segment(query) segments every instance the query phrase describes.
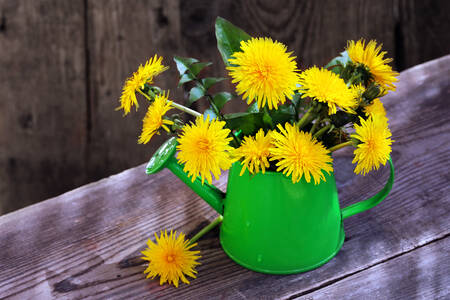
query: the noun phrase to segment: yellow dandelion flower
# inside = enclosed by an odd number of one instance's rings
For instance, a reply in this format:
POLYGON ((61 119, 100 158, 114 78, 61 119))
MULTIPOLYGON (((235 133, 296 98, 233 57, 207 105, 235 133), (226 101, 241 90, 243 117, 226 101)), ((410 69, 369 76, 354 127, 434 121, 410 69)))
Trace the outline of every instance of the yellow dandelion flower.
POLYGON ((184 170, 193 181, 200 175, 203 184, 205 179, 212 184, 212 178, 211 173, 218 179, 222 170, 226 170, 230 168, 232 161, 230 153, 233 149, 228 143, 233 139, 229 136, 230 130, 224 128, 226 122, 213 119, 210 123, 208 115, 206 120, 201 116, 196 119, 195 124, 185 125, 180 136, 177 140, 179 144, 176 148, 180 151, 178 154, 178 161, 185 164, 184 170))
POLYGON ((196 260, 201 257, 197 254, 201 252, 189 250, 198 244, 196 243, 190 245, 189 240, 185 239, 185 235, 181 232, 177 237, 177 232, 171 230, 169 235, 167 231, 161 232, 159 237, 155 232, 156 243, 148 239, 147 244, 148 248, 141 252, 144 256, 141 258, 149 262, 148 266, 144 272, 146 274, 146 278, 155 278, 156 276, 160 276, 160 286, 166 282, 175 286, 178 287, 179 280, 185 283, 189 284, 189 281, 187 280, 185 275, 196 278, 195 274, 198 272, 193 268, 199 264, 196 260))
POLYGON ((259 173, 260 167, 264 175, 265 169, 270 167, 268 159, 270 154, 269 148, 271 147, 271 142, 272 140, 270 132, 266 135, 261 128, 254 137, 245 137, 240 147, 234 150, 233 153, 234 158, 239 160, 239 159, 243 158, 243 161, 241 162, 242 168, 240 173, 241 177, 247 168, 251 174, 259 173))
POLYGON ((287 52, 286 46, 281 43, 268 38, 253 38, 248 41, 241 41, 241 52, 235 52, 229 60, 229 63, 233 66, 227 67, 233 83, 237 83, 236 89, 237 93, 247 100, 248 105, 256 99, 259 108, 264 107, 268 105, 269 110, 273 108, 277 109, 279 104, 283 104, 287 99, 292 99, 298 80, 298 71, 294 56, 291 56, 292 52, 287 52))
POLYGON ((361 125, 355 124, 355 133, 350 136, 360 141, 360 143, 354 151, 355 156, 352 163, 358 163, 354 171, 357 175, 362 173, 364 175, 373 169, 378 169, 382 163, 384 166, 389 158, 391 150, 391 145, 393 141, 390 139, 391 133, 385 120, 377 115, 371 116, 366 120, 360 118, 361 125))
POLYGON ((364 110, 365 114, 369 117, 370 116, 374 117, 379 116, 377 117, 381 118, 387 122, 388 120, 386 116, 386 112, 382 102, 381 102, 379 98, 377 98, 373 100, 371 104, 365 107, 364 110))
POLYGON ((300 131, 297 126, 286 123, 284 129, 281 124, 277 125, 280 132, 273 131, 272 135, 273 141, 270 150, 272 158, 269 160, 279 160, 276 164, 278 168, 277 171, 283 170, 283 174, 289 177, 292 173, 292 182, 295 183, 301 180, 302 176, 309 183, 312 175, 315 184, 319 184, 321 180, 326 180, 322 171, 329 173, 333 171, 332 164, 332 159, 328 150, 322 144, 312 137, 311 133, 300 131))
POLYGON ((165 114, 168 110, 172 109, 172 101, 168 101, 168 97, 164 93, 156 96, 154 102, 150 105, 146 114, 143 120, 143 129, 138 141, 139 144, 144 144, 148 143, 154 134, 160 134, 158 129, 162 128, 168 132, 171 130, 165 125, 171 125, 175 122, 163 118, 165 114))
POLYGON ((376 46, 376 41, 372 40, 365 46, 365 40, 361 39, 358 41, 349 41, 346 50, 351 60, 355 63, 364 65, 368 68, 373 77, 373 80, 387 90, 395 90, 395 86, 393 83, 399 79, 395 78, 400 74, 394 71, 393 71, 391 66, 387 65, 393 60, 390 58, 384 58, 384 54, 388 53, 384 51, 380 52, 383 45, 376 46))
POLYGON ((140 89, 142 89, 146 83, 152 84, 153 78, 169 68, 163 65, 162 64, 162 57, 158 58, 156 54, 155 56, 147 61, 144 66, 140 65, 137 71, 133 73, 133 75, 127 79, 124 85, 122 90, 122 94, 120 98, 120 106, 116 110, 123 109, 126 116, 129 113, 132 106, 135 105, 137 110, 139 106, 136 96, 136 92, 140 89))
POLYGON ((329 110, 329 114, 335 114, 337 110, 335 106, 339 106, 342 110, 351 111, 357 104, 355 97, 354 91, 347 87, 345 81, 336 74, 326 69, 314 67, 306 70, 300 74, 300 82, 301 86, 299 90, 303 93, 302 98, 310 97, 320 102, 327 103, 329 110))

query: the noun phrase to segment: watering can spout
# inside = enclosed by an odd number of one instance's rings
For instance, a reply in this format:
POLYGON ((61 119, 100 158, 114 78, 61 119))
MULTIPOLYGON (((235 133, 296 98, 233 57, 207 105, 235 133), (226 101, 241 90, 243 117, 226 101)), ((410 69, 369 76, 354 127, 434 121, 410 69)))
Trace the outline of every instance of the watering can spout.
POLYGON ((146 171, 147 174, 153 174, 158 172, 165 168, 167 168, 180 179, 205 201, 216 211, 223 216, 223 201, 225 197, 224 193, 214 186, 207 183, 203 185, 198 177, 193 182, 184 171, 182 166, 177 161, 175 157, 177 142, 175 136, 166 141, 155 153, 150 160, 147 166, 146 171))

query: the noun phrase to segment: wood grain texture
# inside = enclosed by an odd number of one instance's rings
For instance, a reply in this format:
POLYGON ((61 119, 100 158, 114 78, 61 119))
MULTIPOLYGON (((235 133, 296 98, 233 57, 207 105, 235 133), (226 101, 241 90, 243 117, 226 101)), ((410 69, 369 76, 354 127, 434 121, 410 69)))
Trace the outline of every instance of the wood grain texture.
POLYGON ((305 295, 296 299, 310 300, 333 299, 368 299, 448 299, 450 296, 450 261, 445 254, 450 252, 450 237, 437 241, 427 246, 418 248, 412 251, 400 256, 353 275, 317 291, 305 295))
MULTIPOLYGON (((223 16, 255 36, 269 36, 286 44, 296 54, 301 68, 323 64, 344 49, 347 39, 373 38, 383 43, 389 57, 394 57, 395 68, 399 70, 450 53, 449 17, 450 2, 445 0, 399 0, 395 1, 333 0, 302 1, 288 0, 213 1, 203 0, 184 1, 100 0, 18 0, 14 1, 0 0, 0 33, 1 113, 0 190, 1 200, 0 213, 4 213, 44 199, 76 186, 101 178, 139 164, 146 160, 165 138, 157 136, 150 145, 140 146, 136 144, 146 107, 143 102, 141 110, 122 119, 121 112, 115 111, 123 82, 143 61, 156 53, 164 56, 164 62, 172 67, 155 81, 164 88, 170 89, 174 100, 183 102, 185 90, 175 88, 177 74, 172 55, 192 56, 204 61, 213 61, 214 65, 205 71, 204 75, 227 76, 215 45, 214 22, 216 16, 223 16)), ((238 100, 225 106, 225 112, 235 112, 246 108, 244 102, 238 100)), ((234 87, 227 81, 216 88, 233 91, 234 87)), ((200 100, 195 106, 202 111, 207 105, 205 100, 200 100)))
MULTIPOLYGON (((155 232, 164 229, 178 229, 191 236, 216 216, 214 211, 196 196, 173 175, 166 170, 157 175, 145 176, 143 165, 16 212, 0 217, 0 298, 13 299, 37 298, 80 299, 129 299, 152 298, 165 299, 292 298, 305 296, 310 293, 348 283, 350 279, 361 280, 363 274, 378 274, 380 269, 395 270, 398 260, 420 259, 420 254, 448 249, 450 226, 450 193, 448 167, 450 160, 450 115, 447 103, 450 91, 450 55, 411 69, 401 74, 397 92, 384 97, 395 141, 392 154, 396 169, 396 182, 391 194, 384 202, 370 211, 349 218, 344 221, 346 240, 342 249, 334 259, 318 269, 302 274, 279 276, 256 273, 241 267, 229 259, 220 248, 217 229, 198 242, 201 255, 198 278, 177 289, 169 285, 160 286, 157 280, 144 280, 142 273, 145 268, 139 258, 139 251, 145 247, 145 240, 155 232)), ((386 181, 386 168, 365 177, 352 175, 351 152, 342 151, 335 154, 335 170, 342 207, 373 195, 386 181)), ((428 291, 433 298, 445 291, 448 279, 434 281, 428 291)), ((440 261, 449 261, 448 251, 442 251, 440 261)), ((223 176, 217 185, 223 189, 227 181, 223 176)), ((421 296, 411 288, 408 295, 421 296)), ((429 274, 445 274, 445 270, 429 274)))
POLYGON ((123 111, 115 111, 124 81, 135 71, 140 64, 157 54, 164 57, 163 64, 169 65, 170 69, 155 79, 155 84, 171 91, 170 95, 174 100, 183 97, 182 91, 176 89, 178 74, 171 56, 181 52, 179 9, 177 1, 94 1, 88 0, 88 11, 89 71, 89 83, 90 91, 89 98, 91 113, 90 120, 92 125, 89 134, 89 143, 88 172, 92 178, 99 179, 108 174, 116 173, 129 167, 138 165, 147 159, 159 146, 166 137, 157 135, 150 145, 138 145, 137 140, 142 128, 142 120, 147 110, 148 102, 145 98, 138 96, 141 105, 138 113, 133 108, 131 113, 123 119, 123 111))
POLYGON ((86 150, 85 137, 87 133, 86 123, 85 50, 83 32, 79 30, 84 25, 83 0, 65 1, 52 0, 38 1, 16 1, 0 0, 0 169, 0 214, 34 203, 38 200, 54 196, 86 182, 84 170, 86 150))

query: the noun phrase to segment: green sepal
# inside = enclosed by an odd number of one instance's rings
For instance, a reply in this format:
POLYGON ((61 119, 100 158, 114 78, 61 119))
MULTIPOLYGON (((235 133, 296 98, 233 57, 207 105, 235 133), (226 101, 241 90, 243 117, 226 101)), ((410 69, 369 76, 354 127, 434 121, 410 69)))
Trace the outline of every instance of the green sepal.
POLYGON ((249 40, 252 37, 245 32, 228 21, 218 16, 215 23, 215 30, 217 42, 217 46, 219 51, 226 66, 230 66, 228 60, 234 52, 240 51, 241 46, 240 45, 241 41, 249 40))

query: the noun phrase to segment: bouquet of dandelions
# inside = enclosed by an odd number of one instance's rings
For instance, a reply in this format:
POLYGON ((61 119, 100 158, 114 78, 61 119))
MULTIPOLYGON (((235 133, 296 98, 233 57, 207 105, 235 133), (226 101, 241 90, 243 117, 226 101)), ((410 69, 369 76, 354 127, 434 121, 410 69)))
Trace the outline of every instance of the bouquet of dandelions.
MULTIPOLYGON (((354 147, 355 174, 364 174, 387 163, 391 150, 391 134, 383 105, 379 98, 394 90, 397 73, 388 64, 392 59, 384 58, 386 53, 373 41, 348 41, 346 50, 324 67, 312 67, 302 71, 298 68, 295 56, 281 43, 268 38, 253 38, 221 17, 216 22, 217 45, 232 81, 236 86, 236 95, 227 92, 209 93, 210 87, 226 78, 200 77, 201 71, 210 64, 191 58, 173 57, 180 75, 178 86, 189 84, 194 86, 190 89, 187 106, 205 97, 211 106, 202 114, 169 99, 169 92, 153 85, 155 77, 169 68, 162 64, 162 57, 155 56, 142 65, 124 84, 119 108, 128 114, 132 106, 138 107, 137 95, 149 102, 148 110, 143 121, 143 128, 138 143, 147 144, 154 135, 163 130, 170 135, 178 136, 178 161, 193 181, 198 177, 211 183, 213 175, 217 178, 235 162, 242 164, 241 176, 246 169, 252 174, 268 171, 281 172, 295 183, 302 179, 319 184, 324 179, 324 172, 333 172, 331 153, 344 147, 354 147), (247 101, 248 111, 229 114, 222 114, 221 110, 228 101, 247 101), (196 119, 186 125, 179 114, 166 115, 171 109, 192 115, 196 119)), ((183 234, 161 232, 160 236, 156 235, 156 243, 150 240, 142 258, 150 262, 145 272, 150 277, 160 276, 160 283, 168 282, 178 286, 179 280, 189 283, 185 275, 194 277, 199 251, 189 250, 195 245, 195 241, 208 230, 203 230, 189 241, 183 234)), ((217 224, 216 220, 209 228, 217 224)))

